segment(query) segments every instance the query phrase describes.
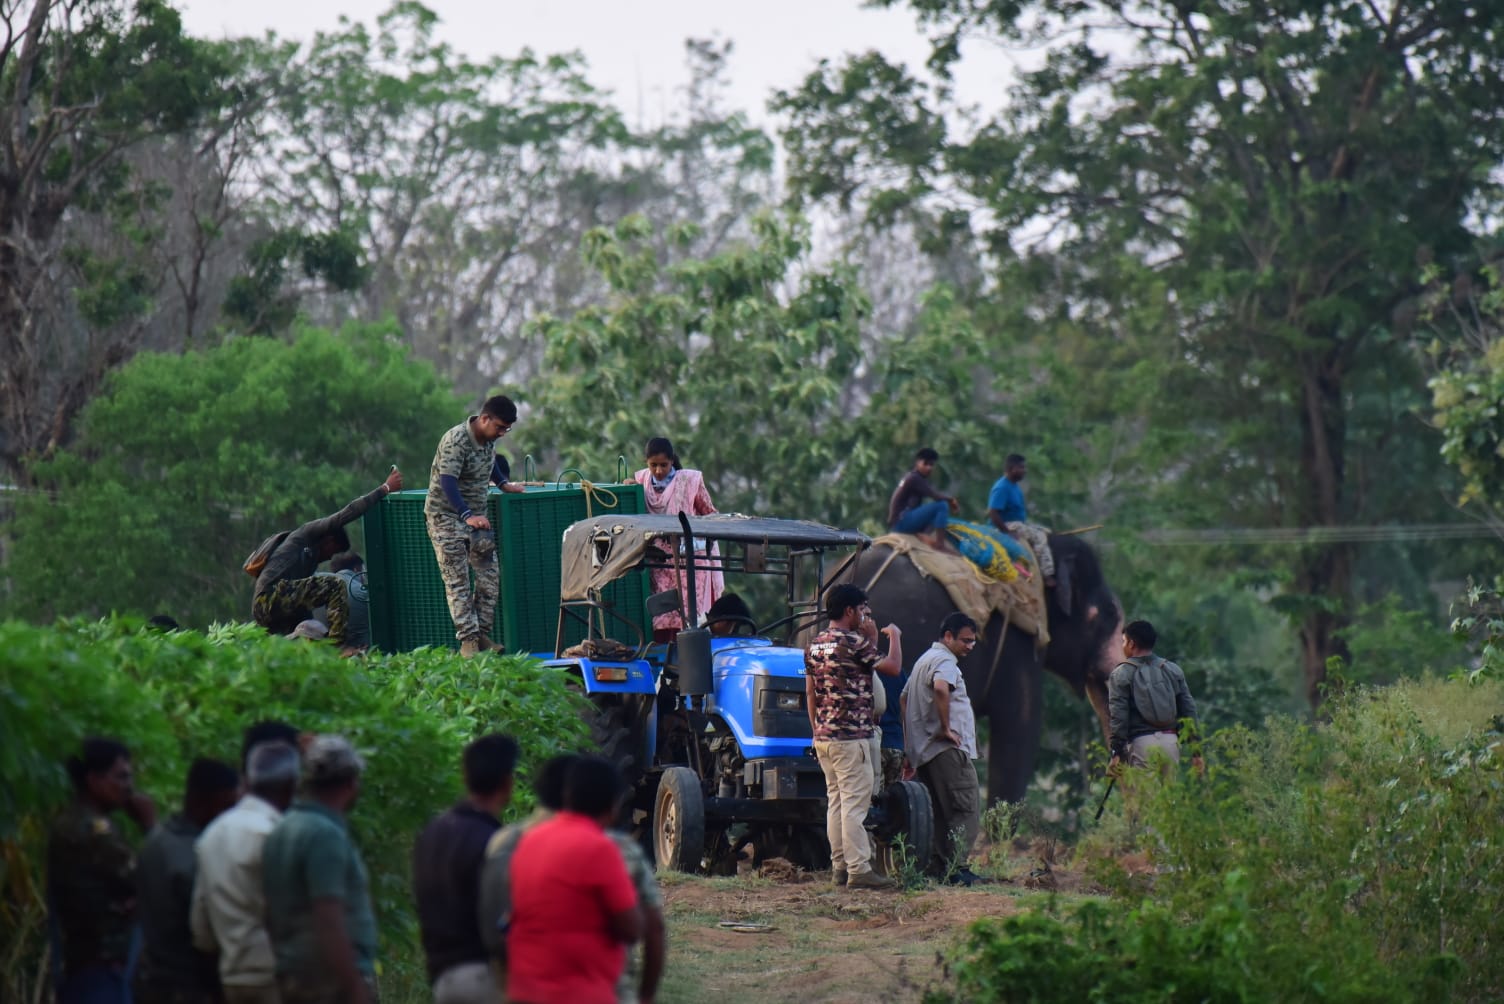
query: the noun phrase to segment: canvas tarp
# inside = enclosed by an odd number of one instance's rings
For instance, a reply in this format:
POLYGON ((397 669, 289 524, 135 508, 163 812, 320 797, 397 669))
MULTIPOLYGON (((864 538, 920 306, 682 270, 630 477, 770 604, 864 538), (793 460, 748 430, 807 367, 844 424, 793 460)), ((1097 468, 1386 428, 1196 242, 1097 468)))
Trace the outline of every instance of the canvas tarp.
MULTIPOLYGON (((678 516, 654 515, 601 515, 572 524, 565 532, 561 552, 561 599, 566 601, 587 599, 592 590, 599 590, 635 568, 641 566, 653 541, 666 539, 677 551, 684 531, 678 516)), ((870 538, 860 532, 833 528, 819 523, 728 514, 715 514, 690 518, 691 531, 696 540, 803 548, 861 547, 870 543, 870 538)))
POLYGON ((994 612, 1007 616, 1011 624, 1036 637, 1038 646, 1048 645, 1049 635, 1042 577, 1036 573, 1028 579, 1019 578, 1007 584, 984 576, 971 561, 958 554, 939 551, 910 534, 888 534, 876 539, 873 544, 889 546, 895 553, 906 555, 921 574, 936 579, 946 588, 957 608, 984 627, 994 612))

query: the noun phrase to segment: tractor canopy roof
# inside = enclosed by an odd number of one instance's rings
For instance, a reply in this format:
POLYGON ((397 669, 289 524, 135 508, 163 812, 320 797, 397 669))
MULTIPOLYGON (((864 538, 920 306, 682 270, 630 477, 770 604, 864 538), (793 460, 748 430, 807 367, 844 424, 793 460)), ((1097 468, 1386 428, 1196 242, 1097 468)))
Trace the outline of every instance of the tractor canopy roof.
MULTIPOLYGON (((585 600, 592 590, 599 590, 651 558, 664 557, 664 551, 651 542, 665 540, 677 552, 685 535, 680 516, 646 514, 642 515, 602 515, 574 523, 564 531, 561 559, 561 600, 585 600)), ((818 551, 846 547, 866 548, 871 538, 857 531, 839 529, 809 521, 746 516, 738 514, 715 514, 688 518, 692 536, 701 542, 746 544, 754 548, 781 548, 790 551, 818 551)))

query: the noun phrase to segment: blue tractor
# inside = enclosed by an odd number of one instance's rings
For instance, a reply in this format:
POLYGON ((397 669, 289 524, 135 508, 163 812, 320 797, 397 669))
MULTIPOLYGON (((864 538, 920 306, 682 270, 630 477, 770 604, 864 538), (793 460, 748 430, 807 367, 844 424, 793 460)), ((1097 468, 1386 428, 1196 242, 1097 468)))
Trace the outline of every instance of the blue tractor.
MULTIPOLYGON (((781 857, 812 871, 830 866, 825 834, 825 784, 814 750, 806 701, 804 655, 798 640, 823 624, 823 595, 851 572, 855 556, 871 543, 865 535, 808 522, 727 515, 705 516, 603 515, 572 524, 563 537, 558 644, 549 665, 576 675, 594 710, 593 733, 601 752, 618 764, 634 787, 631 821, 661 869, 734 874, 738 860, 781 857), (654 568, 681 568, 681 586, 647 598, 648 617, 678 609, 686 625, 697 625, 702 613, 693 571, 709 567, 722 571, 729 587, 780 609, 778 618, 760 625, 745 617, 718 619, 719 635, 704 626, 689 627, 666 644, 651 643, 651 623, 633 623, 605 602, 606 587, 623 576, 654 568), (583 626, 586 640, 565 648, 565 637, 578 637, 583 626)), ((868 822, 880 871, 895 872, 904 856, 922 868, 930 859, 934 825, 928 790, 916 781, 899 781, 876 794, 868 822)))

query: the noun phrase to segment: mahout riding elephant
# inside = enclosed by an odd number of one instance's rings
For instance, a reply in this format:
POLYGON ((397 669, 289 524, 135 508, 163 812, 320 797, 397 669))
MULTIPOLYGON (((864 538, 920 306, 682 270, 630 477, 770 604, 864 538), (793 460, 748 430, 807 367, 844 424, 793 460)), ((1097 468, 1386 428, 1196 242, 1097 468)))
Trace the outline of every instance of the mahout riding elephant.
MULTIPOLYGON (((1043 718, 1042 668, 1052 671, 1090 701, 1106 734, 1106 678, 1120 661, 1121 610, 1103 575, 1095 552, 1077 536, 1052 536, 1049 543, 1057 565, 1057 587, 1047 591, 1050 644, 1043 650, 1036 649, 1035 638, 1010 623, 1003 638, 1004 618, 995 614, 981 630, 982 642, 960 663, 974 710, 989 719, 988 802, 1021 800, 1032 777, 1043 718)), ((874 617, 880 625, 896 623, 902 631, 905 672, 938 637, 940 624, 956 607, 942 584, 925 576, 902 553, 889 561, 891 549, 878 543, 859 557, 850 580, 867 589, 874 617)))

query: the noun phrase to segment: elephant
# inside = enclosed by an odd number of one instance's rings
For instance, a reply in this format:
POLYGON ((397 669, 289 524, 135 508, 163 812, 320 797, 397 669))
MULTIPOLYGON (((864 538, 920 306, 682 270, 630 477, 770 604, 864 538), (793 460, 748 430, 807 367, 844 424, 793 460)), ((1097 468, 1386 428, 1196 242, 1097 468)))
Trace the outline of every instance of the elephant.
MULTIPOLYGON (((1119 634, 1123 615, 1092 548, 1076 536, 1052 536, 1049 543, 1057 565, 1057 587, 1046 591, 1051 642, 1042 652, 1036 648, 1035 638, 1010 623, 1003 638, 1004 618, 996 614, 980 629, 982 640, 960 664, 975 714, 989 718, 988 803, 1021 800, 1033 773, 1043 718, 1042 668, 1054 672, 1091 703, 1105 734, 1107 726, 1107 678, 1121 659, 1119 634)), ((940 624, 956 607, 942 584, 922 575, 903 554, 889 561, 891 549, 878 542, 858 557, 849 580, 867 590, 874 618, 880 626, 894 622, 901 630, 905 673, 939 636, 940 624)))

